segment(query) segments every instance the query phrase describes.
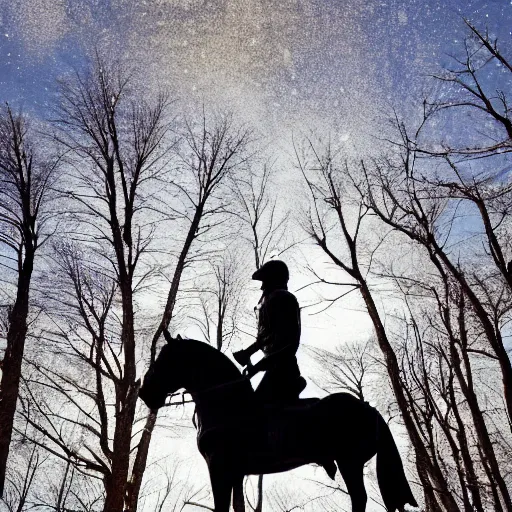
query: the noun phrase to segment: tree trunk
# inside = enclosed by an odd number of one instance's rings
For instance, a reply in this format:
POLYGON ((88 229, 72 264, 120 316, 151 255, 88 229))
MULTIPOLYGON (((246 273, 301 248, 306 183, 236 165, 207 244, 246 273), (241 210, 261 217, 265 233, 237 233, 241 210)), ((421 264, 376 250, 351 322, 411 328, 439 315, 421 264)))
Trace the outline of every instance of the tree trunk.
POLYGON ((121 248, 117 250, 118 256, 121 292, 122 296, 123 320, 121 338, 124 354, 124 371, 122 379, 116 388, 116 420, 113 443, 111 473, 108 479, 106 489, 106 496, 104 508, 104 512, 123 512, 128 479, 132 436, 132 430, 138 396, 139 382, 135 382, 136 373, 134 319, 132 283, 131 275, 126 271, 122 250, 122 242, 118 233, 114 230, 114 239, 121 248))
MULTIPOLYGON (((507 511, 512 511, 512 504, 509 492, 506 484, 503 478, 497 461, 492 442, 490 438, 484 418, 478 403, 478 399, 472 386, 470 386, 462 374, 462 370, 460 357, 456 348, 452 346, 451 350, 454 363, 454 369, 458 379, 462 393, 466 399, 470 410, 482 454, 485 458, 486 462, 492 473, 491 485, 497 485, 502 495, 507 511)), ((464 358, 464 363, 467 374, 470 376, 471 369, 466 355, 464 358)))
POLYGON ((465 278, 463 274, 452 262, 447 255, 439 245, 436 240, 432 238, 426 245, 431 260, 438 269, 444 274, 443 265, 460 285, 463 292, 468 298, 471 305, 481 324, 487 338, 498 359, 501 371, 505 401, 509 418, 512 418, 512 362, 504 346, 502 337, 500 332, 496 330, 485 308, 465 278))
POLYGON ((134 419, 139 386, 137 383, 129 388, 126 400, 124 402, 122 411, 118 412, 118 419, 116 426, 114 437, 112 467, 111 473, 107 479, 105 488, 106 490, 106 497, 104 507, 104 512, 123 512, 128 478, 130 454, 133 421, 134 419))
POLYGON ((7 345, 2 367, 2 379, 0 385, 0 497, 3 496, 9 450, 12 434, 20 382, 23 357, 27 332, 27 320, 29 308, 29 296, 30 282, 33 269, 34 251, 27 251, 18 281, 17 295, 16 300, 9 318, 9 326, 7 334, 7 345))
POLYGON ((445 508, 447 512, 461 512, 454 498, 448 488, 445 479, 435 464, 433 464, 420 436, 409 410, 409 404, 402 388, 402 382, 400 376, 400 371, 395 352, 390 344, 384 327, 370 291, 366 282, 356 266, 356 278, 360 285, 360 290, 369 314, 374 326, 379 344, 385 358, 387 371, 391 381, 392 387, 408 433, 420 463, 425 469, 436 490, 440 500, 445 508))
POLYGON ((147 415, 145 426, 140 439, 137 449, 136 457, 134 463, 131 478, 127 486, 125 512, 136 512, 142 479, 146 466, 148 453, 151 439, 157 417, 157 413, 152 411, 147 415))
MULTIPOLYGON (((203 212, 204 204, 200 203, 197 208, 191 224, 176 266, 170 288, 165 308, 161 322, 153 338, 151 348, 151 362, 153 362, 156 356, 156 343, 161 334, 168 326, 172 318, 182 275, 184 270, 189 251, 196 236, 199 227, 203 212)), ((147 416, 144 430, 137 449, 136 458, 131 477, 126 485, 126 512, 136 512, 139 494, 144 473, 146 466, 148 453, 152 435, 156 421, 157 416, 156 412, 150 411, 147 416)))

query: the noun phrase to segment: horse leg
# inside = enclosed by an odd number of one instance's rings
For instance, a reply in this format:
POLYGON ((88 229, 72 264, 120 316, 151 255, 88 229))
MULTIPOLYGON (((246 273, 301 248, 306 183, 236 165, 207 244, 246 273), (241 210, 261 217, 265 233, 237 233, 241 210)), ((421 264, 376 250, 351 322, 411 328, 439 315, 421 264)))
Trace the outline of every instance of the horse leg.
POLYGON ((360 463, 348 463, 337 460, 338 468, 347 487, 347 490, 351 498, 352 508, 352 512, 366 512, 367 494, 365 489, 363 472, 364 464, 360 463))
POLYGON ((234 512, 245 512, 245 505, 243 489, 243 476, 235 478, 233 485, 233 506, 234 512))
POLYGON ((212 490, 214 501, 215 512, 229 512, 233 482, 232 473, 220 459, 210 461, 209 467, 209 471, 212 490))

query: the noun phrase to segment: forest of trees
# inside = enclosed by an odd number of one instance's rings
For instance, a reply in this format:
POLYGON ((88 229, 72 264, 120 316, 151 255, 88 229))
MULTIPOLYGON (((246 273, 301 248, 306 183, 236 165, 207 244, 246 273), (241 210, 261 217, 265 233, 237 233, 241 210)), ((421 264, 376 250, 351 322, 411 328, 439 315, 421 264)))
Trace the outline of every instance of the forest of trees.
MULTIPOLYGON (((177 396, 156 416, 136 398, 142 376, 158 353, 164 328, 176 333, 192 325, 204 340, 224 351, 248 344, 255 331, 254 314, 246 307, 252 270, 274 256, 285 260, 309 282, 305 288, 319 316, 350 304, 365 310, 374 328, 365 342, 340 345, 336 351, 303 348, 323 369, 322 388, 329 392, 345 390, 376 405, 390 423, 399 441, 409 480, 424 512, 512 511, 512 166, 511 61, 492 36, 467 22, 467 36, 447 67, 428 79, 433 91, 430 97, 418 97, 415 115, 396 112, 382 131, 378 155, 361 160, 319 133, 293 137, 293 158, 270 156, 262 135, 229 112, 212 112, 204 104, 183 114, 166 91, 146 90, 131 70, 97 55, 86 69, 62 78, 57 102, 42 120, 7 104, 0 110, 0 476, 1 510, 76 512, 213 509, 205 482, 183 482, 179 459, 161 461, 153 446, 170 429, 186 436, 175 418, 192 416, 187 397, 177 396), (283 202, 283 175, 302 193, 283 202)), ((250 480, 245 487, 251 511, 333 510, 348 503, 342 482, 320 484, 307 500, 275 486, 266 491, 262 478, 250 480)), ((380 495, 371 491, 373 501, 380 504, 380 495)), ((375 479, 370 467, 366 481, 375 479)))

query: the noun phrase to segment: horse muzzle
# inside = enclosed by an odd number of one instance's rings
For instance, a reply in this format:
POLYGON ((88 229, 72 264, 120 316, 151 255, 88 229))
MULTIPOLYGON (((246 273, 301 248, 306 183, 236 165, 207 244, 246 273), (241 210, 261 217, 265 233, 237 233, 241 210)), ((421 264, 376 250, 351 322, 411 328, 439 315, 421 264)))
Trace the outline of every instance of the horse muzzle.
POLYGON ((138 395, 141 400, 145 403, 148 408, 152 410, 156 410, 160 408, 165 405, 165 400, 166 396, 163 397, 163 399, 157 399, 155 396, 142 386, 139 390, 138 395))

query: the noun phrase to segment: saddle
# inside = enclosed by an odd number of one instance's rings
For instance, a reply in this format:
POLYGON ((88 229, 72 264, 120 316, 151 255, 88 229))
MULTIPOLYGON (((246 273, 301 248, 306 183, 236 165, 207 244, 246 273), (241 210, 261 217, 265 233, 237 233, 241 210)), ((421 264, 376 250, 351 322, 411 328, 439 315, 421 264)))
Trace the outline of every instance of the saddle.
MULTIPOLYGON (((274 432, 281 431, 283 426, 292 421, 301 422, 303 417, 311 407, 318 403, 320 399, 314 398, 300 399, 299 395, 307 385, 307 381, 300 375, 298 378, 288 382, 286 388, 280 388, 281 392, 274 399, 264 395, 259 396, 256 392, 250 401, 246 402, 236 409, 229 408, 223 409, 223 405, 229 403, 230 393, 236 393, 236 388, 229 386, 224 389, 215 389, 218 394, 216 404, 211 408, 203 409, 203 417, 199 424, 194 423, 198 431, 198 440, 201 445, 211 436, 223 435, 236 436, 242 431, 267 431, 274 432)), ((201 400, 196 397, 196 404, 201 400)))
MULTIPOLYGON (((267 403, 255 406, 250 412, 230 421, 212 424, 198 430, 198 447, 205 457, 228 444, 238 446, 241 453, 251 452, 250 459, 259 460, 264 465, 276 457, 276 464, 275 471, 282 471, 288 462, 293 462, 289 469, 296 466, 292 460, 284 455, 293 453, 289 448, 295 444, 307 445, 307 427, 301 435, 299 424, 303 426, 308 423, 314 422, 315 406, 320 403, 320 398, 309 398, 301 399, 297 398, 294 402, 285 404, 275 403, 267 403)), ((331 479, 335 480, 336 466, 333 459, 321 457, 311 461, 323 467, 331 479)))
POLYGON ((307 383, 306 381, 301 375, 294 384, 293 390, 296 392, 297 396, 298 397, 306 387, 307 383))

